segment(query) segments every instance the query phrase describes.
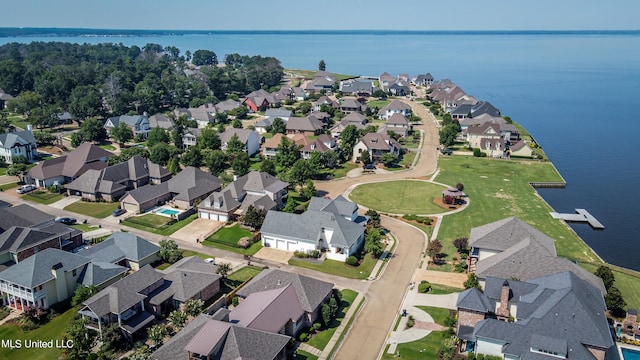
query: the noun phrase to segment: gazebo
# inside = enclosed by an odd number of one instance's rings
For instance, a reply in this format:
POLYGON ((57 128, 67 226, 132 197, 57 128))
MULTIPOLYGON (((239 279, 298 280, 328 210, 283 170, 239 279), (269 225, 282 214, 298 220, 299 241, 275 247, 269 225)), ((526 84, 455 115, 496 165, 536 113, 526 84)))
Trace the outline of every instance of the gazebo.
POLYGON ((454 187, 450 187, 442 191, 442 200, 444 204, 447 204, 454 205, 460 202, 462 202, 462 198, 467 196, 464 192, 463 192, 454 187))

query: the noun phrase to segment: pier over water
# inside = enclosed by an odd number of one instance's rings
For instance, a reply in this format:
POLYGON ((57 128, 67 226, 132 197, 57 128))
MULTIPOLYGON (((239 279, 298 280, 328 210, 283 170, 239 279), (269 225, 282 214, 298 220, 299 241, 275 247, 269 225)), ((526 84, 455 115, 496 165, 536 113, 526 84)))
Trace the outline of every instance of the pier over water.
POLYGON ((576 214, 561 213, 553 212, 550 213, 554 219, 559 219, 570 222, 587 222, 592 228, 600 230, 604 229, 604 225, 600 223, 597 219, 586 210, 584 209, 575 209, 576 214))

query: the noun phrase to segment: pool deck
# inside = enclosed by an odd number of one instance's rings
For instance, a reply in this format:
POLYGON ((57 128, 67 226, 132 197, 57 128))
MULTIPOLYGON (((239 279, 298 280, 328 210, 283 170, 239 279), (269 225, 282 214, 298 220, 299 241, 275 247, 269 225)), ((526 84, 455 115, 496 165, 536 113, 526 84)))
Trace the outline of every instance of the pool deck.
POLYGON ((553 212, 550 213, 554 219, 559 219, 570 222, 585 222, 589 223, 589 225, 595 229, 605 229, 604 225, 600 223, 597 219, 586 210, 584 209, 575 209, 576 214, 561 213, 553 212))

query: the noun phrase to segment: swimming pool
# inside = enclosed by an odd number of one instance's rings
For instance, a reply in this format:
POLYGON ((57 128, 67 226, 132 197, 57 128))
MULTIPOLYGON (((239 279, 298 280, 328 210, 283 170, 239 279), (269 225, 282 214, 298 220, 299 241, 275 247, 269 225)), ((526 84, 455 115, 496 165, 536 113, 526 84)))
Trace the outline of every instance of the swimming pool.
POLYGON ((155 214, 164 216, 171 217, 175 215, 177 215, 183 212, 184 211, 180 210, 169 208, 163 207, 154 211, 155 214))
POLYGON ((635 350, 627 348, 622 348, 623 360, 640 360, 640 351, 635 350))

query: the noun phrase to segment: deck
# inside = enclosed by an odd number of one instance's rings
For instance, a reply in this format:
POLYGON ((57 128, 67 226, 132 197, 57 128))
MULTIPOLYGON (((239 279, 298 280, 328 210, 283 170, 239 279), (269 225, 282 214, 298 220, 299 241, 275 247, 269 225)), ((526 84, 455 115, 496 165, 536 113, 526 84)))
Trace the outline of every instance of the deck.
POLYGON ((576 214, 561 213, 553 212, 550 213, 554 219, 559 219, 570 222, 587 222, 592 228, 597 229, 604 229, 604 225, 601 223, 592 215, 585 209, 575 209, 576 214))

